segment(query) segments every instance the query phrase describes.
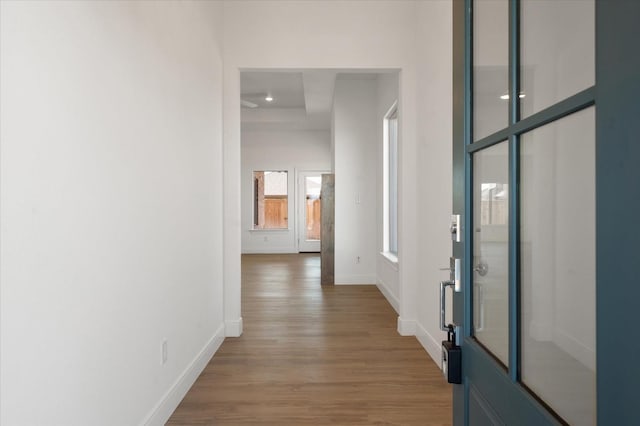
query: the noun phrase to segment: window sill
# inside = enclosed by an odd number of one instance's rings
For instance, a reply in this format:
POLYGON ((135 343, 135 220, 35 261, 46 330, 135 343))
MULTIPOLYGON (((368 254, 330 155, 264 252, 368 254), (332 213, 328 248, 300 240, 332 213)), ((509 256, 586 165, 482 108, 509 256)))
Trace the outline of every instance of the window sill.
POLYGON ((261 233, 266 232, 268 233, 273 232, 287 232, 291 230, 289 228, 265 229, 256 229, 252 228, 247 231, 252 232, 261 233))
POLYGON ((389 252, 380 252, 380 254, 387 263, 389 263, 392 268, 397 271, 398 269, 398 259, 397 255, 394 254, 389 252))

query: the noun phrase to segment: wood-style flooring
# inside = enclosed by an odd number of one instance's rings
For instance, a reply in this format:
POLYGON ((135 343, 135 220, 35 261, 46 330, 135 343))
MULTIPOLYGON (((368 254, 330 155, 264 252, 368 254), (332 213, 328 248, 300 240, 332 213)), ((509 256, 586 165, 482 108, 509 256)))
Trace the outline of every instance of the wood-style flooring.
POLYGON ((169 425, 438 425, 451 424, 451 387, 443 379, 440 371, 415 338, 399 336, 396 330, 397 314, 375 286, 320 286, 320 258, 315 254, 294 255, 243 255, 242 260, 242 311, 245 332, 238 338, 227 338, 172 416, 169 425))

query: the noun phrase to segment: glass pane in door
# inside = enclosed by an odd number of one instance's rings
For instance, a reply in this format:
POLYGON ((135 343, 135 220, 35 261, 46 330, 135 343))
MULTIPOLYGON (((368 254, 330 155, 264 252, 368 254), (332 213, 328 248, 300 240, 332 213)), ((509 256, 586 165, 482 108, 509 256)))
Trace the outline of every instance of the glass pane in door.
POLYGON ((473 109, 473 140, 477 141, 497 131, 507 127, 509 115, 508 54, 508 0, 475 0, 473 7, 473 109))
POLYGON ((508 145, 506 141, 477 152, 473 156, 473 288, 473 328, 475 338, 505 365, 508 365, 508 218, 509 189, 508 184, 508 145))
POLYGON ((523 0, 521 4, 521 90, 520 97, 522 118, 526 117, 595 84, 595 0, 523 0))
POLYGON ((595 390, 596 337, 595 330, 595 106, 522 135, 521 144, 521 255, 521 378, 522 382, 569 424, 584 425, 595 424, 596 395, 595 390))
POLYGON ((306 201, 305 208, 306 212, 305 217, 305 239, 309 241, 316 241, 320 240, 321 224, 321 201, 320 197, 321 181, 321 176, 315 176, 311 177, 307 176, 305 179, 305 197, 306 201))

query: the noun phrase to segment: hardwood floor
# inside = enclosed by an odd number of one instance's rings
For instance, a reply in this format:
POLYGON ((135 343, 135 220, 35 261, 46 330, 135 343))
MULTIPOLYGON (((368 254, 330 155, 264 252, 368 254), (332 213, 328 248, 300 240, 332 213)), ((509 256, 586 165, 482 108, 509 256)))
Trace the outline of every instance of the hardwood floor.
POLYGON ((400 337, 396 331, 397 314, 375 286, 320 286, 320 258, 315 254, 296 255, 244 255, 242 259, 242 307, 245 333, 239 338, 227 338, 223 344, 174 413, 168 424, 179 425, 442 425, 451 423, 451 388, 442 377, 441 372, 414 337, 400 337))

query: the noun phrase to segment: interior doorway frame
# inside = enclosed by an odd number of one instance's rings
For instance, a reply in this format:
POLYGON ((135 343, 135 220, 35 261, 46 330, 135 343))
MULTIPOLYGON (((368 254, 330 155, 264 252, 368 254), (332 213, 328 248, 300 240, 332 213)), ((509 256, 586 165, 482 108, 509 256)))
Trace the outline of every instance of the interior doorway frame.
POLYGON ((303 228, 306 223, 306 217, 305 204, 303 201, 306 196, 306 189, 303 180, 306 176, 313 176, 331 173, 331 171, 323 170, 325 171, 317 170, 300 170, 296 169, 295 206, 296 218, 295 225, 296 229, 295 233, 296 239, 296 248, 299 253, 312 252, 320 252, 320 240, 318 240, 318 250, 301 250, 302 243, 305 236, 303 230, 303 228))
POLYGON ((407 63, 396 66, 384 66, 374 63, 363 63, 350 66, 339 65, 320 67, 312 63, 291 67, 274 67, 273 63, 245 64, 227 60, 224 67, 223 110, 223 145, 221 154, 223 167, 223 285, 225 337, 238 337, 242 335, 243 325, 241 305, 241 133, 240 72, 270 71, 295 72, 306 70, 329 70, 341 73, 382 73, 397 72, 399 81, 398 109, 404 111, 398 127, 403 142, 399 152, 402 173, 398 178, 400 204, 398 208, 399 224, 399 254, 405 253, 399 273, 399 313, 397 327, 399 334, 405 336, 415 336, 417 329, 417 304, 418 263, 415 254, 418 238, 415 232, 418 226, 417 202, 415 195, 417 191, 415 155, 417 151, 416 122, 416 92, 415 67, 407 63))

